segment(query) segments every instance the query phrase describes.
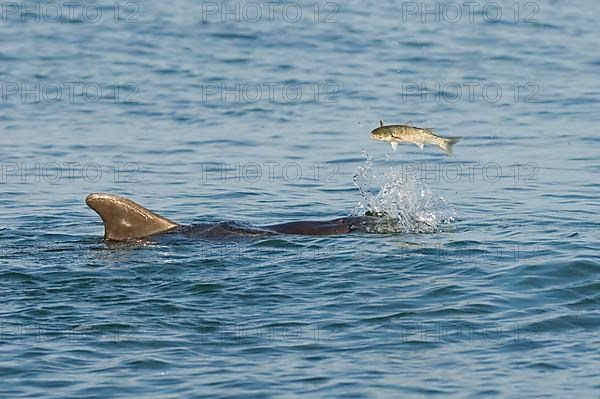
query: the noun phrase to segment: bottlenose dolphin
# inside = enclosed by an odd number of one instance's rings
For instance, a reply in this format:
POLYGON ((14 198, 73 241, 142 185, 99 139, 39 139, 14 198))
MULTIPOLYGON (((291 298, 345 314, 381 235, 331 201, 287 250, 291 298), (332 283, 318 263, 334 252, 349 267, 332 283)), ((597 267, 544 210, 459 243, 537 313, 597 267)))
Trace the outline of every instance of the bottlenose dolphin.
POLYGON ((263 236, 277 234, 318 235, 329 235, 344 234, 356 230, 365 230, 367 225, 376 223, 379 219, 372 216, 364 216, 340 218, 327 221, 299 221, 258 227, 236 222, 229 222, 194 224, 185 226, 174 222, 149 210, 127 198, 111 194, 101 193, 94 193, 86 196, 86 204, 100 216, 103 222, 105 229, 104 239, 114 241, 142 239, 157 235, 176 231, 188 235, 203 237, 228 237, 263 236))

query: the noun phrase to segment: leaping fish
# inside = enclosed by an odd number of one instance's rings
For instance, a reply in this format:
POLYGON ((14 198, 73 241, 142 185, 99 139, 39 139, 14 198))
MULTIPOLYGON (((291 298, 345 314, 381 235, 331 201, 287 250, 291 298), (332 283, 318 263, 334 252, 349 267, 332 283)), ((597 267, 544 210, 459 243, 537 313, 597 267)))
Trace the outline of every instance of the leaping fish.
POLYGON ((426 144, 431 144, 439 147, 448 154, 452 154, 454 145, 464 138, 462 137, 445 137, 434 134, 432 128, 420 128, 408 125, 392 125, 384 126, 384 122, 380 120, 380 126, 371 132, 371 138, 375 140, 389 142, 395 152, 399 142, 410 143, 414 143, 422 150, 426 144))

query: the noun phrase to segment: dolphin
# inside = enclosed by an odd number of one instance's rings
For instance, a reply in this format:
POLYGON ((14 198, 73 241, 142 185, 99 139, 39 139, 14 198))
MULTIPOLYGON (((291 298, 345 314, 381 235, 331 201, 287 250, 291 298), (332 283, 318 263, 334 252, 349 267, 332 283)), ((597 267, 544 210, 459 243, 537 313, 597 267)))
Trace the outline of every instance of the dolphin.
POLYGON ((375 223, 380 219, 373 216, 360 216, 341 218, 325 221, 299 221, 258 227, 238 222, 207 223, 188 225, 181 225, 155 213, 127 198, 112 194, 102 193, 91 193, 85 199, 87 205, 99 215, 104 225, 104 239, 110 241, 139 240, 166 233, 179 232, 187 235, 210 238, 264 236, 279 234, 314 235, 332 235, 345 234, 357 230, 366 231, 366 227, 375 223))

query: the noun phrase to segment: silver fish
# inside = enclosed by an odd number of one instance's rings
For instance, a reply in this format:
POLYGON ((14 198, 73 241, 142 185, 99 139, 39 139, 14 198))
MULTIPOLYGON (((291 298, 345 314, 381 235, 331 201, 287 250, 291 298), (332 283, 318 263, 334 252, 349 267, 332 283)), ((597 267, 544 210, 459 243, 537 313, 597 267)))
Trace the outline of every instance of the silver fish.
POLYGON ((392 125, 384 126, 383 121, 380 121, 380 126, 371 132, 371 138, 378 141, 384 141, 390 143, 395 152, 399 142, 410 143, 414 143, 422 150, 426 144, 431 144, 439 147, 448 154, 452 154, 454 145, 464 138, 462 137, 445 137, 434 134, 431 128, 420 128, 408 125, 392 125))

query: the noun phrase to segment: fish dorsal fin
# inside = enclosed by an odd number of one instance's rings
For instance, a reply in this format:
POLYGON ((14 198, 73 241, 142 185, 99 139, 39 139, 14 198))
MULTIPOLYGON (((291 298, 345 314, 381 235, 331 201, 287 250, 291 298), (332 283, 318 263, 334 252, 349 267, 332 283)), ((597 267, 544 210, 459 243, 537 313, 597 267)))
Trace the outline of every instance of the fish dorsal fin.
POLYGON ((104 238, 108 240, 115 240, 119 241, 123 240, 144 238, 155 234, 168 231, 179 225, 163 217, 156 214, 136 203, 126 198, 115 195, 102 193, 96 193, 86 196, 86 204, 98 214, 104 222, 105 232, 104 238))
POLYGON ((409 120, 404 124, 410 126, 413 122, 413 120, 409 120))
POLYGON ((380 127, 383 127, 384 125, 384 124, 383 120, 380 120, 380 127))

